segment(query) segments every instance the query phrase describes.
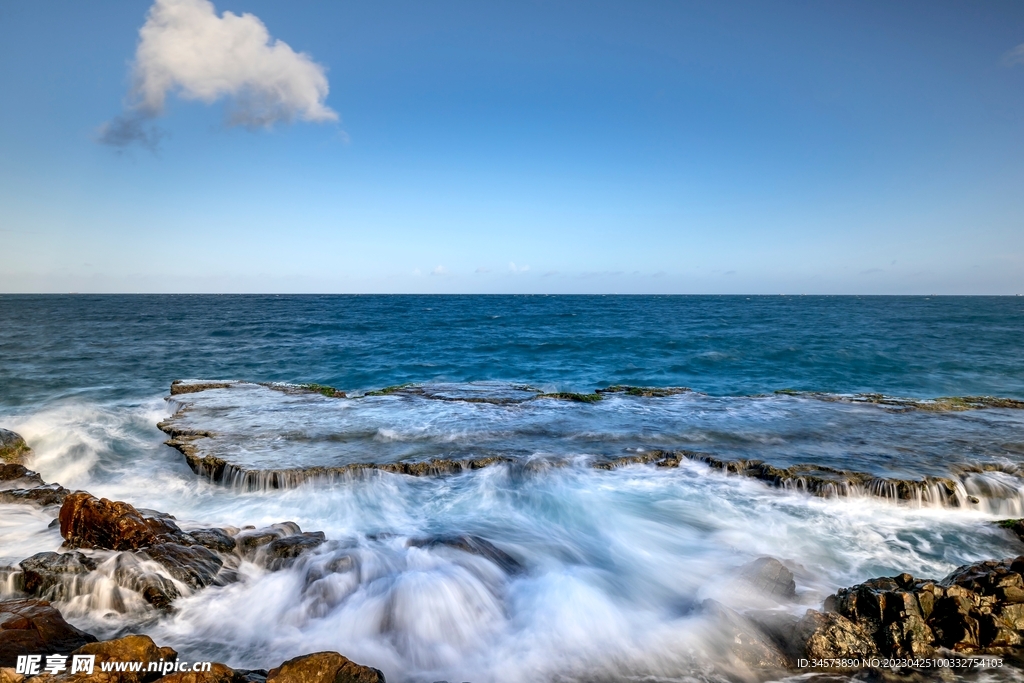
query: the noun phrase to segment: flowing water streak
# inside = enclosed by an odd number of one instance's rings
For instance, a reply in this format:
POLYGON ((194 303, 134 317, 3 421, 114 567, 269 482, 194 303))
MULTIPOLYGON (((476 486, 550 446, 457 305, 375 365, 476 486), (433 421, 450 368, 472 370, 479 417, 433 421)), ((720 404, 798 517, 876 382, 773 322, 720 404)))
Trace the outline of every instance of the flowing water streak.
MULTIPOLYGON (((325 531, 331 543, 293 567, 275 573, 243 561, 240 582, 179 599, 177 614, 163 618, 111 581, 98 580, 61 604, 76 624, 104 635, 137 623, 159 640, 195 657, 208 657, 243 666, 272 665, 302 650, 336 649, 383 668, 392 681, 513 681, 533 677, 696 674, 731 667, 726 638, 699 607, 709 597, 743 609, 752 605, 747 595, 736 601, 735 569, 765 553, 789 561, 797 573, 800 599, 786 608, 795 612, 818 605, 827 593, 870 576, 906 571, 936 578, 962 563, 1016 552, 1015 543, 978 510, 896 507, 875 498, 819 498, 767 487, 762 482, 719 474, 694 461, 669 470, 639 464, 608 471, 581 464, 533 469, 503 465, 443 478, 418 478, 375 472, 332 482, 307 482, 291 490, 237 491, 196 478, 146 421, 152 418, 153 403, 128 409, 93 406, 111 440, 98 453, 70 447, 59 464, 50 450, 86 442, 95 429, 91 418, 76 424, 78 409, 47 414, 61 440, 39 433, 37 457, 48 479, 53 471, 79 472, 75 457, 98 463, 74 483, 98 494, 174 513, 182 524, 263 525, 291 518, 305 529, 325 531), (509 574, 486 559, 441 546, 416 545, 413 540, 468 533, 492 540, 523 563, 524 572, 509 574)), ((44 515, 33 511, 39 536, 18 548, 22 554, 53 549, 60 542, 44 515)))

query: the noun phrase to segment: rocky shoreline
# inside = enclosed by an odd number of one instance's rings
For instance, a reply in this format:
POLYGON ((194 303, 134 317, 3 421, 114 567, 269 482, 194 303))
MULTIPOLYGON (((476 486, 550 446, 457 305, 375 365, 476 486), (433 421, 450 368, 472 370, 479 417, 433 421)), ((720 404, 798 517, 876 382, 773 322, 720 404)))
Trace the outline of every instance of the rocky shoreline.
MULTIPOLYGON (((662 468, 676 468, 685 462, 702 463, 717 472, 754 479, 772 487, 823 497, 872 497, 900 504, 931 505, 952 508, 971 508, 981 501, 972 491, 990 485, 978 478, 988 474, 1005 475, 1015 480, 1024 478, 1021 467, 997 464, 955 466, 949 476, 928 476, 917 479, 882 477, 870 473, 811 464, 795 464, 783 468, 758 459, 722 459, 710 453, 683 449, 636 450, 631 455, 590 460, 589 467, 608 470, 634 464, 647 464, 662 468)), ((169 436, 166 444, 176 449, 196 475, 243 490, 294 488, 308 481, 342 481, 376 471, 415 476, 448 476, 497 465, 534 469, 578 465, 581 461, 548 457, 542 460, 523 460, 501 455, 389 462, 353 462, 336 465, 255 468, 238 463, 219 453, 214 445, 218 433, 187 421, 193 405, 186 399, 179 399, 176 413, 156 426, 169 436)), ((650 388, 614 385, 591 394, 545 394, 529 387, 514 387, 528 397, 510 398, 451 397, 416 386, 402 385, 366 393, 364 396, 407 395, 436 400, 496 403, 516 403, 549 398, 589 404, 607 395, 616 394, 648 398, 662 398, 690 392, 687 388, 650 388)), ((862 403, 896 411, 955 412, 993 408, 1021 409, 1024 402, 990 397, 965 397, 925 400, 893 399, 872 393, 847 396, 783 391, 779 393, 829 402, 862 403)), ((176 380, 171 386, 171 397, 247 386, 267 388, 286 393, 315 393, 331 398, 356 399, 330 386, 258 384, 230 381, 176 380)))
MULTIPOLYGON (((96 581, 112 582, 125 601, 140 600, 159 612, 173 613, 175 600, 213 586, 224 586, 238 580, 239 562, 250 561, 272 572, 287 568, 328 542, 323 532, 304 532, 290 521, 263 528, 181 528, 173 516, 49 484, 22 464, 0 464, 0 502, 30 504, 55 509, 63 543, 58 552, 41 552, 0 573, 18 594, 0 604, 0 683, 52 683, 90 680, 131 683, 277 683, 322 682, 384 683, 383 673, 332 652, 306 654, 270 670, 235 670, 218 663, 208 672, 172 673, 168 675, 123 673, 39 675, 27 678, 11 669, 18 654, 94 654, 98 661, 173 661, 178 655, 141 634, 102 641, 68 624, 50 601, 61 602, 88 591, 96 581)), ((780 672, 865 673, 881 676, 946 676, 950 671, 914 666, 914 660, 995 657, 1024 673, 1024 555, 963 566, 942 579, 920 579, 907 574, 876 578, 839 591, 801 617, 779 610, 739 612, 713 600, 706 600, 696 610, 725 635, 732 659, 765 676, 780 672), (871 666, 882 659, 906 663, 896 668, 871 666)), ((792 476, 809 476, 800 470, 776 471, 761 463, 717 461, 700 454, 651 452, 600 465, 608 468, 637 463, 676 468, 685 460, 700 460, 712 467, 779 486, 792 476)), ((761 597, 783 604, 796 596, 793 572, 776 558, 764 557, 743 568, 737 580, 761 597)), ((483 538, 463 537, 412 539, 408 544, 425 548, 442 545, 487 559, 511 576, 528 570, 522 562, 483 538)), ((1024 539, 1024 520, 1008 520, 1001 526, 1024 539)), ((336 561, 317 571, 345 571, 347 567, 336 561)))

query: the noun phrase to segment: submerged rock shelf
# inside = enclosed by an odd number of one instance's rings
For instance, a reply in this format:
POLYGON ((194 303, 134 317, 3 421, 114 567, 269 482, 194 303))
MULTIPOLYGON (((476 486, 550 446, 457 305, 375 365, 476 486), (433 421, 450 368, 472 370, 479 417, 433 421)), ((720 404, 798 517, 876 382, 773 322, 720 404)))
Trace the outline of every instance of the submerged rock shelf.
MULTIPOLYGON (((873 497, 903 504, 984 510, 1008 516, 1024 516, 1024 463, 1011 459, 1024 449, 1009 442, 993 449, 984 438, 989 433, 1008 440, 1024 423, 1017 415, 1018 401, 980 397, 927 401, 888 398, 872 394, 845 396, 780 392, 781 396, 713 399, 679 388, 608 387, 591 394, 544 393, 525 385, 402 385, 343 400, 344 392, 320 385, 261 385, 242 381, 176 381, 171 388, 176 414, 158 425, 196 474, 242 490, 291 488, 313 480, 342 480, 376 471, 416 476, 452 475, 496 465, 534 470, 581 465, 605 470, 640 463, 675 469, 685 462, 701 463, 718 472, 754 479, 776 488, 822 497, 873 497), (640 445, 653 424, 659 431, 706 443, 709 435, 736 451, 737 446, 700 422, 713 408, 727 415, 736 408, 753 410, 776 402, 806 401, 838 407, 839 413, 824 412, 821 441, 831 438, 827 430, 837 417, 852 422, 850 445, 840 438, 818 461, 775 463, 759 458, 729 457, 702 449, 661 446, 671 435, 640 445), (892 430, 896 443, 858 444, 857 420, 892 430), (930 430, 938 419, 950 423, 938 425, 951 433, 949 444, 938 444, 930 430), (967 410, 991 409, 992 420, 980 423, 963 413, 967 410), (874 472, 827 463, 873 464, 872 457, 884 465, 874 472), (964 452, 988 448, 977 461, 963 461, 964 452), (542 406, 545 398, 563 398, 562 406, 542 406), (964 441, 965 426, 979 434, 974 441, 964 441), (886 476, 895 463, 906 476, 886 476), (907 420, 928 420, 921 429, 907 420), (865 449, 867 458, 845 449, 865 449), (884 461, 874 453, 891 449, 884 461), (949 462, 958 451, 962 460, 949 462)), ((796 457, 755 433, 745 451, 776 450, 781 459, 796 457)), ((817 434, 794 436, 795 451, 817 434)))

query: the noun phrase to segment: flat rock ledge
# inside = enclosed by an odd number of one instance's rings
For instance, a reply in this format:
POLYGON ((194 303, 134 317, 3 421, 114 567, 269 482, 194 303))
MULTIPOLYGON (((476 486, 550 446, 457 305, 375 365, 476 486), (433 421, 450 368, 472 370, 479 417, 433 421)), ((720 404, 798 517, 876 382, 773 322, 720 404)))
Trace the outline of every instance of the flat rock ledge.
POLYGON ((220 663, 213 663, 209 671, 165 673, 173 670, 173 663, 178 660, 178 653, 168 647, 160 647, 147 635, 131 635, 102 642, 68 624, 54 607, 43 601, 18 600, 0 602, 0 683, 157 683, 316 683, 386 683, 384 675, 377 669, 358 664, 335 652, 321 652, 303 655, 287 661, 271 670, 236 670, 220 663), (15 670, 18 655, 94 655, 95 661, 93 673, 70 673, 70 669, 57 674, 43 673, 27 676, 15 670), (102 672, 102 664, 107 662, 143 662, 143 670, 138 672, 102 672))
MULTIPOLYGON (((758 480, 772 487, 820 497, 878 497, 898 503, 938 504, 946 507, 967 507, 979 503, 978 499, 967 494, 961 481, 952 477, 926 477, 919 480, 884 478, 861 472, 804 464, 781 468, 759 460, 723 460, 707 453, 684 450, 674 451, 652 450, 608 460, 598 460, 591 463, 592 468, 610 470, 630 465, 645 464, 674 469, 685 461, 700 462, 717 471, 758 480)), ((200 440, 212 436, 209 431, 178 428, 172 418, 156 425, 170 437, 165 443, 180 452, 194 473, 215 482, 252 490, 293 488, 312 480, 339 480, 371 472, 384 472, 418 477, 456 475, 490 466, 503 465, 535 469, 569 466, 571 461, 523 461, 503 456, 457 459, 434 459, 426 461, 374 463, 354 463, 332 467, 322 466, 298 468, 250 469, 238 466, 218 456, 203 450, 200 440)), ((963 475, 982 470, 964 468, 963 475)), ((1006 472, 1021 477, 1021 472, 1006 472)))
MULTIPOLYGON (((994 470, 1024 480, 1024 468, 993 464, 956 466, 950 476, 903 479, 880 477, 868 473, 809 464, 779 467, 760 460, 722 459, 708 453, 686 450, 639 451, 617 458, 592 460, 591 467, 608 470, 642 463, 671 469, 686 461, 703 463, 713 470, 758 480, 772 487, 819 497, 874 497, 900 504, 938 505, 955 508, 969 508, 980 503, 978 498, 967 493, 966 480, 974 475, 994 470)), ((520 467, 528 470, 570 466, 578 460, 524 460, 498 455, 484 457, 372 463, 361 462, 335 466, 254 469, 219 456, 206 440, 217 436, 209 430, 180 426, 181 419, 192 407, 185 401, 174 415, 156 425, 170 437, 165 443, 179 451, 196 475, 244 490, 289 489, 312 480, 339 481, 376 471, 413 476, 450 476, 497 465, 520 467)), ((894 399, 875 394, 850 396, 777 392, 833 401, 880 404, 888 409, 959 410, 990 408, 1020 408, 1024 402, 990 397, 967 397, 921 401, 894 399)), ((682 387, 661 388, 614 386, 589 394, 535 394, 527 400, 558 398, 586 403, 611 393, 656 398, 690 392, 682 387)), ((175 380, 170 389, 173 396, 248 384, 232 381, 175 380)), ((260 385, 278 391, 322 394, 331 397, 346 397, 340 390, 320 385, 260 385)), ((441 400, 477 400, 433 397, 417 386, 402 385, 369 392, 365 395, 414 394, 441 400)))
POLYGON ((44 507, 62 504, 64 500, 70 491, 57 484, 46 484, 39 474, 26 468, 23 464, 17 463, 0 462, 0 503, 21 503, 37 505, 44 507))

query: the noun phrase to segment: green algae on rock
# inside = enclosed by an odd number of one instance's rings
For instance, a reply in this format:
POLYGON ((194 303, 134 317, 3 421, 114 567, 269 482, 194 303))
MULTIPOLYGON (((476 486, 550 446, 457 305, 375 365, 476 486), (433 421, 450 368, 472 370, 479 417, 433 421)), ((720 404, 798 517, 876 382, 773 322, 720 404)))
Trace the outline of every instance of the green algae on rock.
POLYGON ((692 392, 691 388, 685 387, 652 387, 625 385, 614 385, 604 388, 596 389, 596 394, 614 394, 619 393, 631 396, 636 396, 650 398, 662 398, 692 392))
POLYGON ((553 399, 564 400, 583 403, 595 403, 601 401, 603 398, 600 393, 592 393, 588 394, 572 392, 554 392, 550 393, 541 393, 536 396, 537 399, 553 399))
POLYGON ((15 464, 22 464, 31 451, 23 437, 16 433, 6 429, 0 428, 0 463, 15 464))
POLYGON ((930 412, 955 412, 993 408, 1012 409, 1024 409, 1024 401, 1016 399, 990 396, 957 396, 939 397, 932 399, 919 399, 895 397, 879 393, 839 394, 788 389, 782 389, 773 392, 777 395, 800 397, 830 402, 877 405, 898 410, 918 410, 930 412))

